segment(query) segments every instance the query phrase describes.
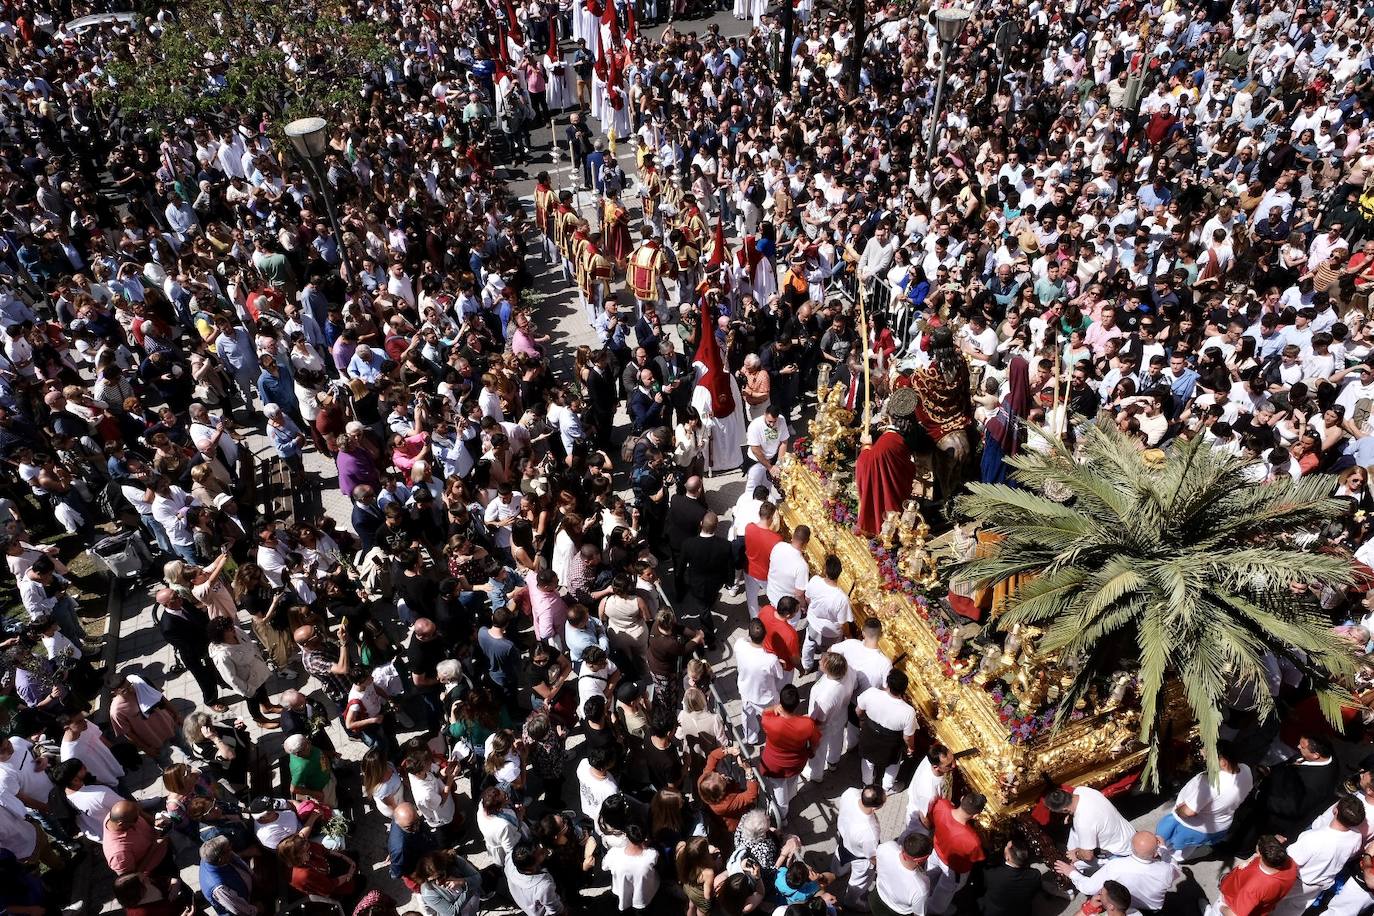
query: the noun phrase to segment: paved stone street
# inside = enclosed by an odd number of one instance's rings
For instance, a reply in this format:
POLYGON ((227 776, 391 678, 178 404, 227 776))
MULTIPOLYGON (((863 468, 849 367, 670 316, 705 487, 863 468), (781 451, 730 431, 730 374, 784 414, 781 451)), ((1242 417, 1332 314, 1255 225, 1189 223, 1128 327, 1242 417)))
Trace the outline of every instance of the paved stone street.
MULTIPOLYGON (((151 612, 151 586, 136 586, 123 597, 114 650, 118 669, 146 673, 160 682, 173 667, 173 654, 156 629, 151 612)), ((805 787, 795 801, 787 829, 803 839, 809 862, 824 868, 835 845, 834 799, 847 787, 858 783, 858 761, 852 753, 822 784, 805 787)), ((595 340, 569 289, 555 272, 542 271, 536 244, 531 269, 540 273, 537 290, 544 296, 537 313, 540 329, 553 335, 556 371, 569 372, 574 348, 595 340)), ((359 853, 371 885, 392 895, 405 909, 420 909, 420 903, 386 873, 386 825, 370 806, 354 806, 356 829, 350 846, 359 853)), ((745 615, 742 593, 724 600, 717 681, 733 715, 738 709, 728 643, 741 630, 745 615)), ((338 491, 333 463, 311 452, 306 457, 308 469, 316 473, 325 511, 347 525, 351 507, 338 491)), ((111 880, 97 850, 77 882, 75 911, 90 901, 109 901, 111 880)), ((710 505, 725 516, 742 490, 742 475, 734 472, 713 477, 708 484, 710 505)), ((200 693, 189 674, 182 673, 167 680, 163 689, 183 713, 196 708, 200 693)), ((157 799, 163 792, 157 769, 150 763, 129 778, 129 787, 140 799, 157 799)), ((1153 825, 1165 810, 1156 798, 1127 798, 1121 806, 1142 825, 1153 825)), ((543 159, 527 166, 527 179, 512 181, 514 191, 529 198, 535 173, 550 168, 547 129, 534 136, 543 159)), ((905 795, 892 796, 882 814, 886 835, 895 835, 905 820, 905 795)), ((1196 866, 1197 882, 1189 887, 1215 895, 1218 864, 1206 863, 1196 866)), ((196 854, 193 842, 177 839, 184 877, 194 883, 196 854)), ((280 753, 280 736, 262 732, 249 722, 262 753, 273 759, 280 753)), ((489 863, 472 826, 463 849, 479 868, 489 863)), ((333 727, 335 743, 355 762, 361 755, 362 745, 347 738, 336 723, 333 727)), ((1037 910, 1045 914, 1075 909, 1080 900, 1069 906, 1044 895, 1037 910)), ((742 33, 740 25, 727 13, 714 17, 726 34, 742 33)), ((636 174, 629 143, 620 144, 620 158, 628 176, 636 174)), ((317 686, 298 678, 293 682, 279 679, 268 685, 275 693, 293 684, 314 691, 317 686)), ((263 437, 250 440, 260 456, 270 451, 263 437)), ((559 163, 560 186, 568 186, 568 163, 559 163)), ((242 702, 233 705, 233 712, 250 720, 242 702)), ((589 196, 584 193, 581 204, 589 216, 593 207, 589 196)), ((697 19, 684 27, 701 31, 707 21, 697 19)), ((356 804, 359 795, 355 776, 349 794, 356 804)), ((1185 901, 1172 912, 1195 913, 1185 901)), ((465 780, 460 790, 466 800, 471 794, 465 780)), ((620 484, 629 487, 622 474, 620 484)))

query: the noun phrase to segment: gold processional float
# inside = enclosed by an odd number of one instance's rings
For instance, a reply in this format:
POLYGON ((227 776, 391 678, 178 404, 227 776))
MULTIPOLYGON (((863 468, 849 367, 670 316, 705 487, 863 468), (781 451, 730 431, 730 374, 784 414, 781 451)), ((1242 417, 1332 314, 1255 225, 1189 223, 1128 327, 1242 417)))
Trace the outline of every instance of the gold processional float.
MULTIPOLYGON (((842 385, 827 388, 823 373, 818 414, 798 448, 782 460, 783 518, 789 527, 806 524, 812 532, 808 556, 815 569, 829 552, 838 556, 845 569, 839 585, 848 592, 857 621, 876 615, 883 621, 882 649, 909 676, 909 699, 937 740, 961 757, 960 768, 970 787, 988 798, 985 818, 994 825, 1005 825, 1038 802, 1049 785, 1084 785, 1101 788, 1142 767, 1148 750, 1138 739, 1140 720, 1132 676, 1124 671, 1082 701, 1055 727, 1061 696, 1074 678, 1074 665, 1037 651, 1038 629, 1023 626, 1004 634, 964 620, 949 609, 931 535, 914 498, 887 517, 877 538, 859 532, 852 458, 859 432, 853 412, 841 407, 842 385)), ((952 536, 956 554, 967 559, 989 537, 955 529, 952 536)), ((995 618, 1012 590, 1004 587, 983 598, 995 618)))

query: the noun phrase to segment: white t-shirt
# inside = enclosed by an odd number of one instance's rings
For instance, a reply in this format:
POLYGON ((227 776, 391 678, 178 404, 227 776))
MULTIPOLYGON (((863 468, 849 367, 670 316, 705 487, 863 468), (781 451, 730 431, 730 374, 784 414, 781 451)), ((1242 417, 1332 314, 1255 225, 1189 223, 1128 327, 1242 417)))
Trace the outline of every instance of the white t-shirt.
POLYGON ((805 595, 810 573, 804 555, 791 542, 781 541, 773 546, 769 558, 769 570, 766 588, 768 601, 775 606, 785 596, 801 597, 805 595))
POLYGON ((1077 787, 1073 793, 1079 800, 1073 814, 1068 843, 1070 849, 1100 850, 1114 856, 1126 856, 1132 853, 1131 842, 1136 830, 1101 792, 1087 787, 1077 787))
POLYGON ((916 725, 916 711, 903 699, 894 696, 883 687, 869 687, 860 695, 857 704, 857 709, 876 725, 901 734, 905 737, 914 736, 916 725))
POLYGON ((839 800, 837 808, 837 830, 840 841, 850 854, 863 858, 873 857, 879 845, 880 835, 880 827, 876 813, 864 812, 861 802, 862 787, 851 787, 844 792, 839 800))
POLYGON ((1298 867, 1300 882, 1307 887, 1328 887, 1345 866, 1360 850, 1362 837, 1358 830, 1339 831, 1329 826, 1305 831, 1288 847, 1288 853, 1298 867))
POLYGON ((836 728, 843 728, 847 723, 848 704, 855 690, 855 673, 851 670, 846 670, 844 677, 838 680, 825 675, 816 680, 812 686, 808 702, 808 713, 825 732, 836 728))
POLYGON ((770 427, 766 421, 766 416, 761 415, 753 420, 749 425, 746 437, 746 445, 752 448, 756 446, 760 448, 765 456, 771 461, 776 457, 781 443, 790 439, 790 431, 786 419, 781 416, 777 417, 776 426, 770 427))
POLYGON ((896 840, 883 843, 878 847, 876 855, 877 876, 876 889, 883 903, 900 916, 924 916, 926 902, 929 892, 929 881, 924 867, 908 869, 903 862, 901 848, 896 840))
POLYGON ((576 771, 578 782, 582 812, 594 822, 599 835, 599 812, 606 799, 618 792, 618 785, 613 776, 608 775, 605 779, 596 778, 590 763, 585 757, 579 763, 576 771))
POLYGON ((623 847, 613 847, 604 852, 603 863, 611 878, 611 887, 617 898, 621 911, 646 909, 659 889, 659 880, 657 870, 658 852, 651 848, 644 848, 636 855, 632 855, 623 847))
POLYGON ((842 634, 844 625, 853 620, 851 604, 845 592, 818 575, 812 577, 805 587, 805 594, 808 600, 806 627, 816 638, 823 640, 834 639, 842 634))
POLYGON ((754 645, 747 636, 739 636, 733 644, 737 670, 738 691, 742 700, 760 707, 767 707, 778 702, 780 689, 787 681, 787 674, 782 668, 778 658, 761 646, 754 645))
POLYGON ((67 793, 66 798, 69 804, 76 813, 77 825, 82 835, 94 842, 100 843, 103 839, 104 823, 114 805, 123 800, 121 795, 108 787, 97 784, 90 784, 73 793, 67 793))
POLYGON ((856 679, 856 691, 861 693, 871 687, 883 687, 888 673, 891 669, 891 660, 878 649, 868 647, 859 639, 846 639, 831 647, 830 651, 836 652, 845 658, 856 679))
POLYGON ((446 795, 442 794, 443 782, 435 773, 431 772, 420 777, 413 773, 409 774, 409 781, 414 803, 418 811, 431 828, 440 828, 452 822, 455 812, 455 804, 452 791, 446 795))
POLYGON ((1219 771, 1217 786, 1212 786, 1205 771, 1199 773, 1186 784, 1177 796, 1176 805, 1185 805, 1197 813, 1195 817, 1185 818, 1175 813, 1176 819, 1185 826, 1206 834, 1218 833, 1229 829, 1236 810, 1248 795, 1253 785, 1253 777, 1249 766, 1241 763, 1236 774, 1219 771))
POLYGON ((295 811, 288 808, 279 811, 275 820, 269 823, 255 823, 255 834, 261 845, 274 851, 284 839, 298 834, 302 826, 300 820, 295 811))
POLYGON ((388 820, 394 819, 395 805, 401 803, 405 800, 402 794, 403 784, 399 771, 394 766, 388 779, 374 788, 371 797, 379 813, 388 820), (387 804, 386 798, 391 798, 394 804, 387 804))

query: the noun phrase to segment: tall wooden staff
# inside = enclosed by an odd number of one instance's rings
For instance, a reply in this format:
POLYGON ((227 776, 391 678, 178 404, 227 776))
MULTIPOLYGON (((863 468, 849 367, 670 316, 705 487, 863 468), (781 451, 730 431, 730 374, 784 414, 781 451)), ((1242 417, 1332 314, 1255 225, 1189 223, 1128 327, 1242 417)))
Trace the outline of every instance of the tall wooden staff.
POLYGON ((861 356, 863 363, 864 384, 861 443, 866 446, 872 444, 871 423, 871 362, 869 356, 869 332, 866 308, 866 289, 860 277, 858 287, 859 317, 861 341, 861 356))

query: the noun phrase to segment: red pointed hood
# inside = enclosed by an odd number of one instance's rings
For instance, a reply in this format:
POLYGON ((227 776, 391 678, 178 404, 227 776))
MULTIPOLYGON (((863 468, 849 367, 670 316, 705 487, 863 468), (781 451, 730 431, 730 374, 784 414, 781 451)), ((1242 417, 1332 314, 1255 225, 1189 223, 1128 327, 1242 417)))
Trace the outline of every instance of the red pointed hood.
POLYGON ((718 418, 728 417, 735 413, 736 405, 731 388, 729 378, 723 367, 720 349, 716 342, 713 324, 708 313, 703 315, 703 326, 700 330, 700 338, 694 359, 703 365, 705 371, 696 384, 710 390, 712 412, 718 418))

